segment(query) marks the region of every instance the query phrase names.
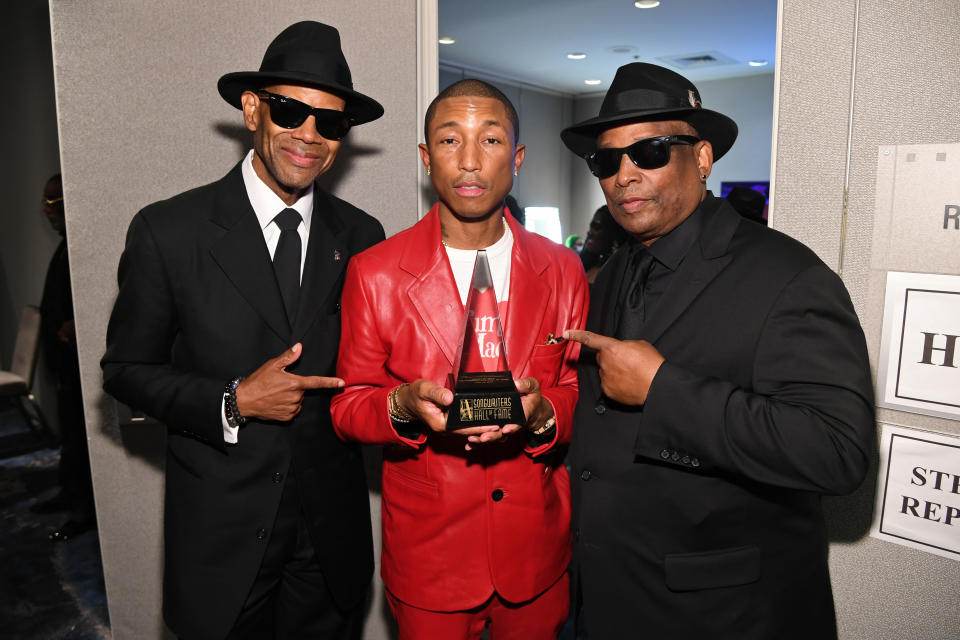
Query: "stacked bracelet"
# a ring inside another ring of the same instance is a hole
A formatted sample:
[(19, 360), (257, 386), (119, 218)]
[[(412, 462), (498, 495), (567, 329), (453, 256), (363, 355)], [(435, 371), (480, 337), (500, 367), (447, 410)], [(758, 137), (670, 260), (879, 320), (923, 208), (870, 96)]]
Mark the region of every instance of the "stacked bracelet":
[(408, 423), (413, 421), (415, 416), (404, 408), (399, 401), (398, 396), (401, 389), (409, 384), (405, 383), (393, 389), (388, 396), (388, 409), (391, 420), (400, 423)]
[(537, 429), (532, 431), (533, 436), (542, 436), (555, 427), (556, 423), (556, 420), (554, 416), (551, 416), (542, 426)]
[(232, 428), (238, 428), (244, 424), (246, 420), (240, 413), (237, 406), (236, 393), (237, 387), (244, 377), (238, 376), (227, 383), (224, 392), (224, 414), (228, 425)]

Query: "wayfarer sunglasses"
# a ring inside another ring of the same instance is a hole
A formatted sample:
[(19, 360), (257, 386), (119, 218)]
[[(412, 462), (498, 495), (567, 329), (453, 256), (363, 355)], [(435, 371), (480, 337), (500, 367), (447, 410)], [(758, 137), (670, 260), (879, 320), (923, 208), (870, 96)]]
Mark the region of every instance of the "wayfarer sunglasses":
[(599, 149), (585, 157), (588, 167), (595, 176), (601, 179), (607, 178), (617, 173), (621, 163), (621, 155), (626, 154), (637, 167), (643, 169), (654, 169), (662, 167), (668, 164), (670, 160), (670, 149), (672, 144), (693, 145), (701, 139), (692, 136), (684, 135), (673, 135), (648, 138), (636, 142), (626, 147)]
[(294, 129), (302, 125), (310, 115), (314, 116), (316, 129), (320, 135), (329, 140), (340, 140), (345, 136), (351, 127), (351, 121), (348, 115), (342, 111), (329, 109), (316, 108), (289, 97), (264, 91), (257, 91), (258, 97), (269, 102), (269, 111), (272, 122), (278, 126), (288, 129)]

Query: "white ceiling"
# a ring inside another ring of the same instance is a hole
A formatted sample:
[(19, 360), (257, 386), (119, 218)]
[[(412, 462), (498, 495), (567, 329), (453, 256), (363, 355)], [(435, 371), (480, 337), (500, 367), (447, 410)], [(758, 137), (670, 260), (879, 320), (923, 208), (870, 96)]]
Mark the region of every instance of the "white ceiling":
[[(693, 81), (773, 72), (776, 42), (777, 0), (661, 0), (660, 6), (652, 9), (636, 9), (633, 0), (439, 0), (439, 35), (455, 38), (456, 44), (438, 46), (441, 62), (565, 93), (578, 95), (605, 91), (619, 66), (636, 60), (671, 67)], [(718, 66), (684, 69), (666, 62), (660, 57), (689, 57), (706, 53), (730, 62)], [(584, 60), (570, 60), (565, 56), (574, 51), (588, 54)], [(766, 67), (749, 67), (748, 60), (769, 60)], [(583, 82), (589, 78), (601, 79), (601, 85), (589, 86)], [(631, 47), (630, 52), (612, 52), (610, 47)]]

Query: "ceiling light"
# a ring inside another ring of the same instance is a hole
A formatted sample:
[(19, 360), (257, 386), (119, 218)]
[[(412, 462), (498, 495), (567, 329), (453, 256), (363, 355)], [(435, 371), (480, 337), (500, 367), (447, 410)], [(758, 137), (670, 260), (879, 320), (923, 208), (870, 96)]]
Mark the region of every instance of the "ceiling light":
[(580, 52), (573, 52), (567, 54), (567, 58), (573, 60), (580, 60), (586, 58), (587, 54)]
[(646, 9), (654, 8), (660, 5), (660, 0), (637, 0), (634, 4), (635, 8)]
[(455, 43), (455, 39), (451, 37), (441, 37), (438, 39), (438, 43), (444, 45), (448, 45), (453, 44)]
[(766, 66), (770, 63), (766, 60), (748, 60), (748, 65), (752, 67), (761, 67)]
[(598, 79), (587, 79), (584, 81), (586, 85), (598, 85), (602, 83), (602, 80)]

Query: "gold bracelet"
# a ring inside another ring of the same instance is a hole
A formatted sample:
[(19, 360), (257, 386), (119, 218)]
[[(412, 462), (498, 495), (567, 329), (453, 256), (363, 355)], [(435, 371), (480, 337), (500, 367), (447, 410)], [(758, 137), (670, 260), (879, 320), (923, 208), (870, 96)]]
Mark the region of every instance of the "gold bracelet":
[(408, 423), (414, 420), (415, 416), (405, 409), (400, 403), (398, 397), (400, 389), (408, 385), (410, 383), (404, 383), (394, 388), (388, 395), (388, 409), (391, 420), (401, 423)]
[(536, 436), (540, 436), (544, 434), (556, 426), (556, 421), (555, 416), (551, 416), (542, 426), (537, 429), (532, 431), (532, 434)]

